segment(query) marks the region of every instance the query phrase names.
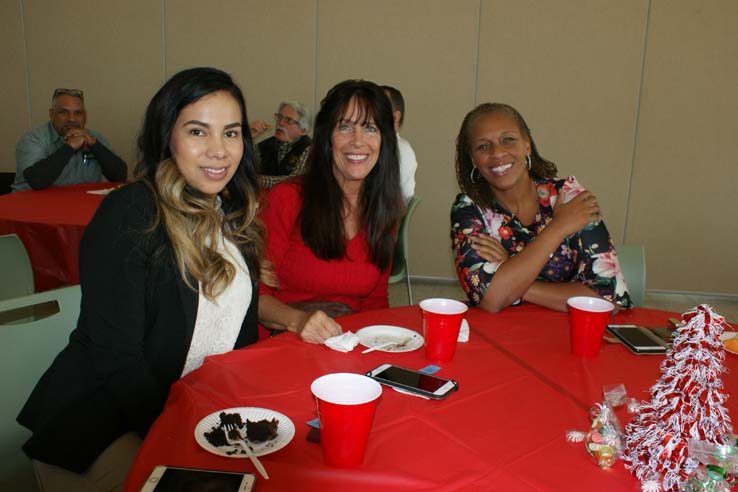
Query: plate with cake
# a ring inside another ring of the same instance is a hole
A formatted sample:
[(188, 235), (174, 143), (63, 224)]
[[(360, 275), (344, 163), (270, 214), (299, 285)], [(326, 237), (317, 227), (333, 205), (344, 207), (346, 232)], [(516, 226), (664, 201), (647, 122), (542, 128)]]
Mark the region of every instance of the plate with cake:
[(721, 336), (721, 340), (726, 351), (738, 355), (738, 332), (724, 332)]
[(282, 413), (269, 409), (254, 407), (235, 407), (217, 411), (203, 418), (195, 427), (194, 434), (197, 443), (204, 449), (219, 456), (235, 458), (248, 458), (247, 454), (237, 445), (229, 445), (226, 436), (226, 427), (235, 428), (244, 436), (256, 456), (267, 455), (284, 447), (293, 439), (295, 432), (295, 427), (292, 421)]
[(360, 329), (355, 333), (359, 338), (359, 343), (367, 348), (380, 347), (375, 350), (385, 352), (408, 352), (416, 350), (422, 347), (424, 342), (423, 336), (412, 330), (398, 326), (386, 325), (372, 325)]

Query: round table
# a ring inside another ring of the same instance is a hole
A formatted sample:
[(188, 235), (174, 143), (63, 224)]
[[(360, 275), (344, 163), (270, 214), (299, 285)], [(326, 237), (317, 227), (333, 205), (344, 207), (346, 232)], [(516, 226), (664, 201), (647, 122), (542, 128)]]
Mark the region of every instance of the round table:
[(94, 183), (61, 187), (51, 187), (40, 191), (31, 190), (0, 196), (0, 235), (13, 233), (19, 236), (27, 251), (33, 268), (36, 291), (40, 292), (61, 286), (79, 284), (78, 254), (80, 242), (85, 229), (105, 195), (93, 192), (117, 187), (119, 183)]

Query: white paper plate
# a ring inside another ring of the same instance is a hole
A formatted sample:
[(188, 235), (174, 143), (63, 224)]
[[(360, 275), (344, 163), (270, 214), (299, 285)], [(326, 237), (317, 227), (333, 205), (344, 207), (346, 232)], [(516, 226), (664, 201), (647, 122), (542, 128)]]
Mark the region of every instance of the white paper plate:
[(205, 433), (220, 425), (219, 413), (223, 412), (240, 414), (243, 422), (247, 420), (256, 421), (275, 418), (279, 421), (276, 438), (262, 443), (250, 443), (256, 457), (266, 455), (285, 447), (293, 439), (295, 432), (295, 427), (292, 421), (284, 414), (268, 409), (253, 407), (236, 407), (216, 411), (202, 419), (195, 427), (194, 434), (197, 443), (204, 449), (219, 456), (235, 458), (244, 458), (248, 457), (238, 445), (228, 445), (216, 447), (205, 438)]
[[(738, 337), (738, 332), (734, 332), (730, 331), (732, 332), (724, 332), (720, 337), (723, 342), (729, 339), (735, 338)], [(731, 350), (724, 346), (725, 351), (738, 355), (738, 352)]]
[(117, 188), (105, 188), (107, 189), (93, 190), (89, 190), (85, 192), (89, 194), (102, 195), (107, 195), (111, 192)]
[(409, 338), (408, 342), (401, 346), (389, 345), (376, 351), (389, 352), (410, 352), (422, 347), (424, 342), (423, 336), (412, 330), (396, 326), (388, 325), (373, 325), (362, 328), (355, 333), (359, 338), (361, 345), (370, 348), (390, 342), (394, 342), (401, 344)]

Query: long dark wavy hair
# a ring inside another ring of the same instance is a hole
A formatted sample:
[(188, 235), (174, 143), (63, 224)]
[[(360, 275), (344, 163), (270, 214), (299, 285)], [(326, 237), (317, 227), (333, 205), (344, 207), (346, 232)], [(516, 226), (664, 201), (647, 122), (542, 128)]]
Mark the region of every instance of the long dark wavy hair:
[[(166, 229), (182, 279), (193, 289), (198, 289), (192, 280), (201, 282), (204, 294), (212, 300), (229, 285), (236, 273), (235, 267), (216, 250), (220, 233), (237, 245), (245, 260), (252, 278), (259, 279), (263, 242), (263, 229), (256, 219), (258, 184), (254, 163), (254, 154), (243, 94), (229, 74), (214, 68), (192, 68), (180, 72), (171, 77), (154, 96), (146, 109), (143, 126), (138, 139), (139, 161), (136, 170), (136, 178), (144, 182), (154, 197), (156, 213), (149, 230), (154, 231), (162, 222)], [(243, 141), (243, 155), (234, 176), (220, 193), (222, 215), (213, 205), (212, 198), (187, 185), (171, 155), (170, 142), (173, 127), (180, 112), (187, 106), (207, 95), (221, 91), (230, 94), (239, 105), (241, 114), (241, 133)]]
[(556, 176), (558, 171), (555, 164), (541, 156), (533, 139), (530, 129), (522, 116), (516, 109), (509, 105), (500, 103), (484, 103), (477, 106), (465, 116), (456, 140), (456, 169), (457, 181), (461, 190), (465, 193), (477, 204), (483, 206), (490, 204), (494, 201), (494, 196), (491, 188), (484, 178), (478, 175), (477, 179), (473, 183), (471, 176), (473, 165), (471, 154), (470, 133), (472, 128), (481, 117), (497, 112), (504, 113), (511, 117), (516, 123), (522, 136), (529, 140), (531, 148), (531, 168), (528, 174), (535, 180), (549, 179)]
[(381, 88), (372, 82), (361, 80), (346, 80), (333, 87), (322, 101), (315, 122), (312, 145), (308, 158), (308, 170), (303, 179), (303, 204), (301, 214), (301, 233), (306, 244), (317, 257), (325, 260), (342, 259), (346, 253), (346, 243), (343, 216), (345, 197), (334, 175), (333, 152), (331, 138), (339, 120), (345, 116), (350, 102), (355, 101), (357, 109), (358, 121), (365, 125), (373, 118), (381, 136), (381, 146), (377, 163), (362, 183), (359, 197), (360, 219), (367, 232), (370, 259), (382, 272), (391, 266), (394, 243), (394, 233), (403, 215), (405, 208), (400, 189), (398, 150), (390, 102)]

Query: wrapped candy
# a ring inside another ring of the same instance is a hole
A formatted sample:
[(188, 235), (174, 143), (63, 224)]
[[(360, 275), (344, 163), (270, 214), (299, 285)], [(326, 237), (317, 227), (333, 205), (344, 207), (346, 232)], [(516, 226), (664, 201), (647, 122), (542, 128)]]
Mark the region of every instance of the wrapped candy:
[(587, 451), (596, 461), (601, 468), (607, 468), (613, 465), (620, 456), (623, 449), (623, 435), (621, 426), (613, 408), (623, 404), (626, 399), (626, 393), (623, 384), (604, 388), (604, 402), (595, 404), (590, 413), (592, 423), (591, 427), (584, 440)]
[(688, 443), (689, 455), (699, 461), (699, 465), (692, 472), (682, 487), (681, 492), (729, 492), (735, 483), (738, 476), (738, 444), (734, 436), (725, 440), (731, 444), (714, 444), (702, 441), (690, 440)]

